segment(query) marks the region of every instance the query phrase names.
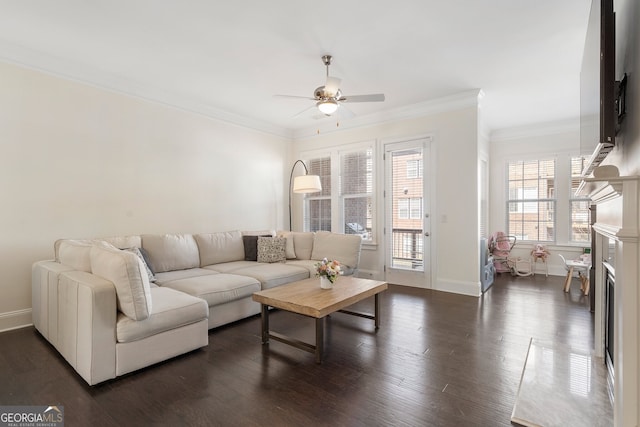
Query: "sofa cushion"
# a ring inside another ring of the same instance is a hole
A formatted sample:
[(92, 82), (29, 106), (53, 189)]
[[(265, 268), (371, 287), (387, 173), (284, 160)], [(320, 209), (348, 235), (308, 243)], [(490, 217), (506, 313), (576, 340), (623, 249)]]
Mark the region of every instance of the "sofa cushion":
[(296, 257), (294, 242), (294, 240), (292, 232), (284, 231), (282, 231), (277, 234), (278, 237), (282, 237), (286, 239), (285, 250), (285, 254), (287, 259), (295, 259)]
[(272, 237), (276, 236), (276, 231), (274, 230), (255, 230), (253, 231), (242, 231), (242, 235), (245, 236), (265, 236)]
[(253, 277), (261, 282), (261, 288), (266, 289), (295, 281), (301, 280), (311, 277), (309, 272), (306, 268), (280, 263), (274, 263), (272, 264), (255, 264), (254, 266), (236, 270), (235, 269), (234, 274), (243, 275)]
[(118, 309), (127, 316), (135, 320), (143, 320), (148, 318), (152, 311), (152, 304), (149, 281), (142, 261), (136, 254), (118, 249), (106, 242), (97, 242), (92, 247), (90, 252), (91, 268), (93, 274), (105, 278), (114, 284), (116, 291)]
[(109, 243), (119, 249), (123, 249), (131, 247), (141, 247), (142, 243), (141, 242), (141, 237), (138, 235), (130, 235), (128, 236), (117, 236), (107, 237), (96, 239), (98, 240), (105, 241)]
[[(286, 264), (298, 267), (305, 268), (310, 272), (311, 277), (316, 276), (317, 272), (316, 265), (319, 261), (315, 260), (287, 260)], [(342, 275), (349, 276), (347, 275), (352, 275), (355, 273), (355, 269), (351, 267), (341, 263), (341, 269)]]
[(257, 279), (247, 276), (220, 273), (214, 275), (194, 277), (176, 280), (167, 283), (163, 286), (170, 288), (204, 299), (210, 307), (248, 297), (261, 289), (261, 284)]
[(311, 259), (311, 254), (313, 249), (314, 237), (314, 232), (292, 232), (293, 238), (296, 257), (298, 259)]
[(170, 281), (200, 276), (218, 274), (217, 272), (212, 270), (199, 268), (193, 268), (191, 269), (181, 270), (177, 270), (159, 273), (155, 275), (157, 280), (154, 282), (161, 286)]
[(154, 282), (156, 280), (153, 272), (149, 266), (147, 261), (138, 247), (134, 247), (130, 248), (126, 248), (122, 250), (128, 251), (133, 253), (141, 259), (145, 268), (145, 271), (147, 275), (150, 282)]
[(207, 303), (202, 299), (168, 288), (159, 287), (151, 289), (151, 297), (153, 301), (154, 311), (145, 321), (136, 321), (122, 314), (118, 315), (116, 330), (116, 340), (121, 343), (135, 341), (200, 321), (207, 318), (209, 313)]
[(217, 264), (204, 267), (204, 269), (213, 271), (221, 273), (230, 273), (243, 268), (252, 267), (258, 264), (256, 261), (247, 261), (244, 260), (240, 261), (236, 261), (224, 263)]
[(285, 247), (286, 239), (281, 237), (258, 237), (257, 248), (258, 253), (257, 256), (257, 261), (263, 263), (283, 262), (286, 260), (285, 251)]
[(56, 242), (56, 261), (67, 266), (71, 267), (76, 270), (87, 272), (92, 272), (90, 254), (93, 242), (89, 240), (74, 240), (66, 239)]
[[(141, 236), (133, 235), (131, 236), (120, 236), (108, 237), (93, 239), (59, 239), (54, 244), (54, 257), (57, 262), (62, 262), (60, 259), (60, 247), (63, 243), (72, 242), (72, 243), (88, 245), (90, 251), (90, 246), (97, 241), (105, 241), (120, 249), (132, 247), (141, 247)], [(89, 257), (87, 253), (86, 257), (87, 261)], [(86, 271), (85, 269), (80, 271)]]
[(359, 235), (352, 235), (332, 233), (324, 231), (319, 231), (315, 233), (311, 258), (314, 260), (321, 260), (324, 258), (331, 260), (337, 260), (343, 265), (356, 269), (359, 263), (362, 239)]
[(205, 266), (220, 263), (234, 261), (243, 260), (245, 255), (241, 231), (231, 231), (229, 232), (222, 232), (206, 234), (197, 234), (194, 236), (200, 253), (199, 266)]
[(193, 236), (189, 234), (146, 235), (142, 235), (142, 246), (148, 253), (152, 270), (157, 273), (176, 270), (180, 270), (199, 267), (199, 253), (197, 244)]

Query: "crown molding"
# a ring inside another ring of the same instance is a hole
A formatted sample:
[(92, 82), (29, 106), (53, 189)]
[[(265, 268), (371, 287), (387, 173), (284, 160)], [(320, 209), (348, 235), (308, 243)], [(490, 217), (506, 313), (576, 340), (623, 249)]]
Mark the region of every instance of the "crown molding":
[(540, 123), (516, 127), (500, 129), (491, 132), (490, 137), (490, 142), (507, 142), (532, 137), (536, 137), (566, 133), (579, 132), (580, 128), (580, 119), (577, 117), (574, 118), (556, 121)]
[(196, 98), (183, 96), (171, 91), (100, 70), (82, 63), (67, 60), (42, 52), (22, 47), (0, 39), (0, 61), (34, 70), (63, 79), (160, 104), (180, 110), (201, 115), (211, 119), (283, 138), (289, 140), (311, 138), (319, 132), (324, 134), (377, 125), (383, 123), (411, 119), (471, 107), (478, 107), (484, 94), (479, 88), (456, 94), (353, 118), (340, 123), (339, 129), (332, 122), (317, 126), (311, 126), (295, 129), (286, 128), (223, 110), (206, 104)]
[(340, 127), (336, 127), (333, 122), (319, 126), (299, 128), (293, 131), (293, 140), (307, 139), (316, 136), (318, 133), (325, 134), (382, 124), (383, 123), (410, 119), (427, 116), (439, 113), (458, 110), (471, 107), (478, 107), (480, 99), (485, 95), (480, 89), (475, 89), (448, 96), (434, 99), (423, 102), (384, 111), (356, 117), (340, 123)]
[(205, 104), (197, 99), (179, 95), (174, 92), (129, 79), (88, 66), (84, 64), (62, 59), (49, 54), (25, 48), (0, 40), (0, 61), (34, 70), (53, 76), (121, 94), (164, 105), (184, 111), (201, 115), (211, 119), (292, 140), (292, 130), (226, 111)]

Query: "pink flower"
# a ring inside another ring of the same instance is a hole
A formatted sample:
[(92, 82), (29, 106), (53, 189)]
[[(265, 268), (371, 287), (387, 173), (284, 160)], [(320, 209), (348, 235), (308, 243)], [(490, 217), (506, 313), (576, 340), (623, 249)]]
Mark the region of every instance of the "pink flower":
[(315, 264), (317, 276), (325, 276), (333, 283), (342, 272), (340, 264), (337, 260), (333, 260), (329, 261), (326, 257), (322, 261)]

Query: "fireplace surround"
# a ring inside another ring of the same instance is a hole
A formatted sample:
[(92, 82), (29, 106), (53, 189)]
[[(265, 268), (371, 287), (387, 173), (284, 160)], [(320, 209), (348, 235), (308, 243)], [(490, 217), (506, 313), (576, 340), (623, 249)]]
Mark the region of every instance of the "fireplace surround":
[(594, 354), (605, 361), (610, 354), (610, 377), (613, 392), (614, 426), (637, 426), (640, 421), (638, 405), (640, 381), (639, 335), (640, 331), (640, 305), (638, 285), (640, 257), (639, 252), (639, 202), (638, 185), (640, 176), (617, 176), (617, 169), (608, 166), (606, 176), (600, 176), (594, 171), (595, 178), (585, 178), (584, 191), (590, 196), (593, 204), (597, 205), (597, 218), (593, 226), (595, 239), (595, 258), (593, 263), (595, 267), (595, 341)]

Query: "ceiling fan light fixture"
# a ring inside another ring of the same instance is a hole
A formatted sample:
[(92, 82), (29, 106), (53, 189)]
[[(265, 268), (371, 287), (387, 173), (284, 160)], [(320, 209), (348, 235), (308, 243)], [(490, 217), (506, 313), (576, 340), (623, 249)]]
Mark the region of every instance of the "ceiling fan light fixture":
[(326, 115), (330, 115), (334, 113), (338, 108), (339, 104), (334, 100), (331, 99), (327, 100), (319, 101), (316, 105), (320, 112)]

